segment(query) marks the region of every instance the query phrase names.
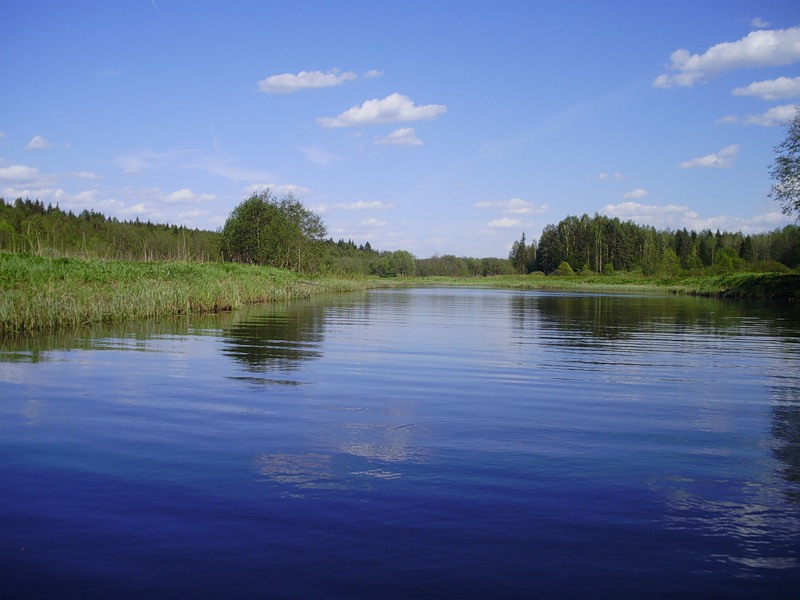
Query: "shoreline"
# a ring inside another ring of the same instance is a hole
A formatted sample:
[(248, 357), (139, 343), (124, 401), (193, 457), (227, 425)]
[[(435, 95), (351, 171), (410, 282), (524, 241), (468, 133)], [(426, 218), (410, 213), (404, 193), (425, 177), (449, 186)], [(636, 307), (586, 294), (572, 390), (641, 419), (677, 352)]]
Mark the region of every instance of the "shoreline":
[(690, 276), (667, 279), (651, 279), (629, 274), (582, 276), (538, 276), (523, 275), (476, 278), (401, 278), (376, 280), (362, 277), (305, 275), (265, 266), (211, 262), (142, 262), (73, 258), (58, 258), (0, 252), (0, 335), (6, 336), (101, 323), (117, 323), (140, 319), (231, 311), (251, 304), (302, 299), (326, 293), (361, 291), (377, 288), (402, 287), (460, 286), (562, 291), (656, 293), (682, 294), (724, 298), (773, 300), (794, 302), (800, 299), (800, 274), (746, 273), (712, 276)]

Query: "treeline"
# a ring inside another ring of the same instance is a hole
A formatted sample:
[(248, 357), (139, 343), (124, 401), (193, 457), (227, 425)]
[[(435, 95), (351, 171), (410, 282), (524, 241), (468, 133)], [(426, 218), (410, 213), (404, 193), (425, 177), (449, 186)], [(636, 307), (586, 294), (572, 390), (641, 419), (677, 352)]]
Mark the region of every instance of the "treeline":
[(41, 254), (46, 253), (127, 260), (219, 260), (220, 253), (217, 233), (174, 225), (154, 224), (150, 222), (132, 221), (121, 221), (87, 209), (76, 215), (70, 211), (64, 211), (57, 206), (45, 205), (40, 201), (18, 199), (12, 203), (0, 198), (0, 250)]
[[(309, 272), (385, 277), (437, 276), (480, 277), (518, 273), (564, 274), (638, 272), (646, 276), (672, 276), (680, 274), (730, 273), (736, 271), (782, 272), (800, 268), (800, 227), (792, 225), (770, 232), (749, 235), (716, 231), (661, 230), (600, 215), (569, 216), (557, 224), (545, 226), (539, 240), (528, 241), (524, 235), (514, 243), (508, 258), (476, 258), (448, 255), (419, 259), (406, 250), (378, 251), (368, 243), (357, 245), (351, 240), (324, 238), (324, 223), (294, 200), (269, 197), (251, 197), (236, 209), (222, 230), (216, 232), (135, 220), (121, 221), (87, 209), (78, 214), (35, 200), (0, 201), (0, 251), (131, 260), (178, 260), (254, 262)], [(256, 245), (252, 245), (253, 233), (233, 226), (261, 222), (246, 210), (250, 203), (261, 207), (266, 225), (255, 228)], [(291, 217), (288, 221), (274, 219), (275, 209)], [(285, 242), (273, 247), (279, 238)]]
[(672, 276), (681, 273), (726, 273), (738, 270), (765, 271), (787, 271), (800, 267), (800, 227), (788, 226), (780, 230), (750, 235), (716, 231), (661, 230), (600, 215), (590, 217), (585, 214), (581, 217), (570, 216), (555, 225), (546, 225), (538, 242), (527, 243), (524, 235), (513, 246), (508, 259), (517, 273), (542, 272), (546, 274), (596, 273), (612, 273), (616, 271), (640, 271), (644, 276), (661, 275)]
[(373, 249), (369, 243), (357, 246), (352, 240), (340, 240), (336, 243), (332, 238), (325, 241), (326, 250), (325, 270), (332, 273), (343, 274), (359, 274), (367, 276), (390, 277), (418, 276), (479, 277), (514, 274), (514, 270), (509, 259), (501, 258), (483, 258), (457, 257), (453, 255), (435, 256), (423, 259), (415, 258), (410, 252), (402, 250), (394, 251), (378, 251)]
[(351, 240), (346, 241), (341, 239), (337, 242), (330, 238), (324, 242), (325, 254), (324, 252), (323, 270), (328, 273), (347, 275), (357, 275), (387, 277), (412, 277), (417, 275), (417, 260), (410, 252), (402, 250), (394, 251), (379, 251), (372, 248), (369, 242), (358, 246)]

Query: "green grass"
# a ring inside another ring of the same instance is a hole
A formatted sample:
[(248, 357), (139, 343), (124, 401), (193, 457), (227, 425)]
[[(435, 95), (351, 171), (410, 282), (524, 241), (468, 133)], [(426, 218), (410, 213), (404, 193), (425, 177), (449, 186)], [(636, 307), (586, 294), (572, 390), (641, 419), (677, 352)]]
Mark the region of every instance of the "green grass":
[(646, 293), (667, 293), (718, 297), (776, 299), (793, 301), (800, 300), (800, 274), (760, 273), (744, 273), (709, 276), (681, 276), (669, 278), (651, 278), (632, 273), (618, 273), (613, 275), (567, 276), (546, 276), (517, 275), (480, 278), (458, 278), (438, 277), (420, 278), (405, 280), (406, 285), (434, 286), (438, 285), (494, 287), (512, 289), (530, 289), (547, 290)]
[(800, 275), (796, 274), (762, 273), (739, 273), (710, 277), (687, 277), (672, 283), (669, 288), (678, 293), (689, 293), (699, 295), (738, 298), (778, 299), (792, 301), (800, 300)]
[(266, 267), (226, 263), (152, 262), (105, 261), (93, 259), (53, 258), (22, 254), (0, 253), (0, 336), (98, 323), (112, 323), (147, 318), (226, 311), (256, 303), (304, 298), (321, 293), (364, 290), (376, 284), (365, 279), (305, 277), (288, 271)]
[(257, 303), (298, 299), (328, 292), (358, 291), (380, 286), (477, 286), (518, 289), (647, 293), (670, 293), (725, 297), (781, 299), (793, 301), (800, 299), (800, 274), (750, 273), (657, 279), (629, 273), (585, 276), (502, 276), (482, 278), (447, 278), (443, 277), (386, 279), (378, 281), (361, 278), (308, 277), (280, 269), (230, 263), (104, 261), (97, 259), (57, 258), (23, 254), (0, 253), (0, 336), (103, 323), (115, 323), (160, 317), (228, 311)]

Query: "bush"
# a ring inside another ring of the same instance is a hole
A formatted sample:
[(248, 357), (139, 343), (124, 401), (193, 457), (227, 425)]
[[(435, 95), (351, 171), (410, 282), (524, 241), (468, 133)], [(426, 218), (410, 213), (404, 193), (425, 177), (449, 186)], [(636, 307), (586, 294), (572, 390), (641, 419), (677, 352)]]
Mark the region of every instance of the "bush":
[(575, 274), (573, 269), (570, 264), (566, 261), (562, 261), (557, 268), (553, 273), (553, 275), (562, 276), (571, 276)]
[(762, 261), (758, 261), (752, 265), (751, 270), (754, 272), (770, 273), (768, 272), (779, 273), (791, 273), (794, 271), (782, 263), (775, 260), (766, 260)]

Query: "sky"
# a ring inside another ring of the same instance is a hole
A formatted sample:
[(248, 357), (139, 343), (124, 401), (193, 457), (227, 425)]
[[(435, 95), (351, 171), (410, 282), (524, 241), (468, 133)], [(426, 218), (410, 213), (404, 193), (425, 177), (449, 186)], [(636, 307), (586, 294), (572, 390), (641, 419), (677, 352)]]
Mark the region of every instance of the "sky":
[(330, 236), (383, 250), (407, 250), (420, 258), (438, 255), (504, 257), (524, 232), (528, 241), (569, 215), (600, 214), (658, 228), (755, 232), (775, 230), (793, 222), (768, 195), (772, 182), (768, 172), (800, 98), (800, 2), (791, 1), (503, 1), (420, 1), (0, 0), (1, 55), (0, 64), (0, 198), (34, 198), (76, 213), (88, 209), (124, 220), (141, 220), (215, 230), (223, 226), (232, 209), (252, 194), (268, 188), (278, 199), (290, 193), (323, 218)]

